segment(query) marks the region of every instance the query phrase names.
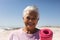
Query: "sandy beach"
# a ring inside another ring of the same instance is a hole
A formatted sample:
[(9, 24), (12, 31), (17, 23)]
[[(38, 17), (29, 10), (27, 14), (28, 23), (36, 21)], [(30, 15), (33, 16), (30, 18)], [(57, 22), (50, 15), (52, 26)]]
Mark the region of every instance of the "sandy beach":
[[(9, 36), (10, 33), (17, 30), (18, 29), (14, 30), (6, 30), (0, 29), (0, 40), (8, 40)], [(53, 31), (53, 39), (51, 40), (60, 40), (60, 28), (56, 27), (47, 27)], [(41, 27), (40, 29), (44, 28), (48, 28), (46, 27)]]

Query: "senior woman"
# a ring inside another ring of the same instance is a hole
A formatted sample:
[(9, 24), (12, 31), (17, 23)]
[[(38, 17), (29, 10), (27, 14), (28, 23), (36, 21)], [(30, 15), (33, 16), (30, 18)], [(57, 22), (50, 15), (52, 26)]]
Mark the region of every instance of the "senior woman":
[(16, 31), (11, 34), (9, 40), (39, 40), (40, 39), (39, 34), (39, 29), (36, 28), (36, 24), (38, 23), (39, 17), (38, 8), (35, 6), (28, 6), (24, 9), (23, 14), (23, 20), (25, 24), (26, 25), (22, 28)]

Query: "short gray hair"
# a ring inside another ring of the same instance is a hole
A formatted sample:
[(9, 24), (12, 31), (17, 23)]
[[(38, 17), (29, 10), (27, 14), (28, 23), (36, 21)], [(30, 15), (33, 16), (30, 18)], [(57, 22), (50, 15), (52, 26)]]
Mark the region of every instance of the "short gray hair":
[(28, 6), (24, 9), (23, 14), (23, 18), (25, 16), (28, 11), (33, 11), (37, 12), (38, 16), (37, 18), (39, 18), (38, 8), (34, 5), (30, 5), (32, 6)]

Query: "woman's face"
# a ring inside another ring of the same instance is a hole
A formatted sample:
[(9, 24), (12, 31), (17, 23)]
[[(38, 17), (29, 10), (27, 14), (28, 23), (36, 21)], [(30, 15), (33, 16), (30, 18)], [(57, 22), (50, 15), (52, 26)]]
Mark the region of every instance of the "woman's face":
[(23, 18), (25, 25), (28, 29), (34, 29), (38, 21), (38, 13), (34, 11), (30, 11), (27, 13), (26, 14)]

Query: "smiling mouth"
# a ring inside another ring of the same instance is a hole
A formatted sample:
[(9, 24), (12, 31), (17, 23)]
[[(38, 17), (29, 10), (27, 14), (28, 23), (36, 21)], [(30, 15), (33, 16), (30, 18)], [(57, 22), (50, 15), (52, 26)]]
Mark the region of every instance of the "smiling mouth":
[(36, 25), (33, 23), (28, 23), (29, 27), (30, 26)]

